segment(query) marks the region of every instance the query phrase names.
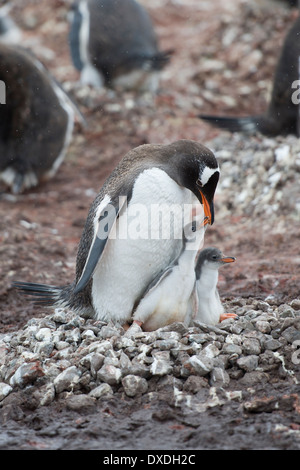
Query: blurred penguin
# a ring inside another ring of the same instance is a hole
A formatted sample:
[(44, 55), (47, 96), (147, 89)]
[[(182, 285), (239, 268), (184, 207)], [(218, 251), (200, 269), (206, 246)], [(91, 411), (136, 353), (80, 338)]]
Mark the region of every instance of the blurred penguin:
[(300, 40), (300, 18), (299, 16), (286, 36), (281, 52), (275, 73), (271, 98), (267, 111), (261, 115), (245, 117), (235, 117), (200, 115), (200, 118), (216, 127), (235, 132), (243, 132), (249, 134), (253, 134), (257, 131), (265, 135), (272, 136), (292, 134), (299, 135), (299, 104), (296, 98), (297, 91), (294, 87), (300, 79), (299, 72)]
[(4, 44), (0, 42), (0, 180), (14, 193), (20, 193), (37, 185), (42, 181), (51, 178), (56, 172), (63, 160), (71, 140), (76, 112), (74, 104), (38, 59), (30, 52), (18, 46)]
[(170, 52), (159, 52), (157, 40), (150, 17), (144, 7), (134, 0), (77, 0), (73, 5), (71, 15), (71, 25), (69, 37), (71, 55), (74, 66), (81, 72), (81, 82), (96, 87), (104, 86), (122, 91), (130, 90), (155, 92), (158, 86), (160, 70), (169, 62)]
[(9, 14), (12, 6), (8, 4), (0, 7), (0, 42), (11, 44), (15, 44), (20, 42), (22, 38), (22, 34), (21, 31), (16, 24)]

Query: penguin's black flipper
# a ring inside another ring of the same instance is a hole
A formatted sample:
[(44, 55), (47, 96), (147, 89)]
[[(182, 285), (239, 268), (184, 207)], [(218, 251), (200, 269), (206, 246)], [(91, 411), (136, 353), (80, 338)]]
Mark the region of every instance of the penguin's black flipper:
[(260, 130), (261, 120), (261, 116), (255, 117), (257, 116), (241, 117), (228, 117), (205, 115), (199, 115), (198, 117), (204, 121), (207, 122), (215, 127), (233, 132), (243, 132), (249, 134), (253, 134)]
[(97, 221), (97, 226), (95, 230), (93, 242), (92, 243), (83, 270), (74, 290), (74, 294), (76, 294), (84, 289), (91, 278), (103, 252), (112, 229), (122, 208), (126, 201), (125, 197), (121, 202), (115, 205), (111, 202), (104, 206), (104, 207), (101, 211)]

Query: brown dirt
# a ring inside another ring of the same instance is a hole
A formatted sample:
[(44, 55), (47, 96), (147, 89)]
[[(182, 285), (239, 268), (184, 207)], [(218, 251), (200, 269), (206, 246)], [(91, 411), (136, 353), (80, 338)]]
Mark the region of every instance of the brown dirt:
[[(105, 91), (99, 95), (92, 94), (78, 102), (88, 124), (87, 130), (77, 124), (73, 141), (65, 160), (54, 179), (31, 191), (19, 196), (0, 195), (0, 286), (1, 332), (18, 329), (32, 317), (44, 315), (43, 311), (27, 302), (10, 287), (13, 279), (61, 285), (73, 280), (77, 247), (89, 206), (108, 174), (128, 150), (142, 143), (165, 143), (184, 138), (206, 142), (220, 133), (197, 119), (200, 110), (209, 113), (249, 114), (264, 110), (269, 91), (278, 50), (286, 31), (298, 12), (276, 6), (269, 10), (237, 0), (209, 2), (158, 0), (147, 3), (163, 49), (175, 48), (171, 64), (163, 72), (159, 94), (152, 102), (143, 97), (135, 97), (129, 93), (121, 96)], [(150, 403), (114, 399), (82, 414), (67, 409), (60, 403), (52, 404), (50, 409), (30, 410), (30, 399), (22, 393), (27, 405), (19, 408), (13, 401), (11, 413), (4, 420), (0, 448), (17, 449), (204, 449), (284, 449), (299, 448), (299, 439), (292, 433), (269, 432), (279, 415), (283, 426), (296, 431), (300, 426), (299, 414), (291, 407), (253, 414), (241, 412), (239, 405), (233, 402), (222, 407), (211, 409), (201, 415), (186, 415), (183, 409), (174, 409), (165, 395)], [(261, 298), (276, 292), (282, 304), (299, 294), (299, 273), (291, 262), (299, 247), (299, 233), (290, 226), (285, 237), (275, 232), (267, 237), (260, 228), (248, 233), (243, 219), (232, 216), (229, 225), (219, 225), (216, 213), (216, 224), (208, 233), (209, 241), (220, 244), (225, 252), (239, 260), (231, 274), (228, 269), (220, 281), (221, 295)], [(18, 24), (24, 28), (27, 40), (38, 39), (33, 48), (57, 79), (69, 83), (78, 80), (78, 75), (71, 65), (66, 37), (68, 29), (66, 18), (68, 2), (61, 0), (24, 0), (21, 7), (16, 6), (13, 11)], [(241, 60), (243, 53), (238, 39), (248, 33), (250, 48), (262, 50), (266, 58), (257, 70), (248, 67), (250, 58)], [(204, 58), (226, 62), (235, 79), (213, 69), (204, 71)], [(221, 45), (222, 32), (236, 27), (237, 38), (228, 48)], [(221, 91), (216, 102), (206, 92), (208, 83)], [(249, 87), (250, 92), (245, 99), (240, 100), (240, 84)], [(279, 394), (295, 392), (289, 384), (283, 384)], [(47, 56), (44, 47), (54, 51), (53, 56)], [(234, 103), (225, 97), (236, 99)]]

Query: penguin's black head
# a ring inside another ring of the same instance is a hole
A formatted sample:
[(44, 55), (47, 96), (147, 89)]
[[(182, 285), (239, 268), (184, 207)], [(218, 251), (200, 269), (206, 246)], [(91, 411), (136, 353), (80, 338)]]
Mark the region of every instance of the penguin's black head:
[(204, 266), (209, 267), (213, 269), (218, 269), (225, 264), (230, 263), (235, 261), (235, 257), (225, 257), (219, 249), (214, 247), (209, 247), (200, 251), (197, 261), (195, 269), (196, 274), (196, 278), (199, 279), (202, 270)]
[(197, 142), (189, 140), (180, 140), (170, 145), (174, 150), (173, 156), (174, 166), (176, 169), (176, 174), (174, 178), (179, 184), (191, 190), (195, 195), (203, 206), (205, 216), (208, 217), (208, 223), (212, 225), (214, 221), (214, 205), (213, 201), (215, 192), (218, 182), (220, 173), (218, 164), (214, 155), (209, 149)]

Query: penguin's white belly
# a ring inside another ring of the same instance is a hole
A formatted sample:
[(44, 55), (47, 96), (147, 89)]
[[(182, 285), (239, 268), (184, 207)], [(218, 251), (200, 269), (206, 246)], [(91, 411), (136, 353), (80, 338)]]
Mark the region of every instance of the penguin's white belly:
[[(162, 170), (154, 168), (145, 171), (139, 175), (134, 185), (131, 199), (127, 208), (118, 219), (115, 232), (116, 237), (108, 240), (102, 256), (93, 275), (92, 292), (92, 300), (97, 319), (124, 323), (130, 319), (135, 304), (151, 281), (177, 257), (182, 246), (182, 237), (183, 225), (186, 221), (179, 209), (185, 204), (190, 204), (192, 200), (192, 193), (188, 190), (179, 186)], [(170, 217), (170, 212), (176, 213), (174, 218)]]
[(141, 301), (134, 315), (134, 319), (143, 322), (143, 329), (146, 331), (152, 331), (175, 322), (183, 322), (187, 327), (190, 322), (191, 313), (189, 309), (190, 305), (190, 300), (193, 291), (195, 280), (192, 266), (189, 274), (184, 276), (179, 267), (175, 267), (171, 273), (156, 287), (151, 291)]
[(207, 324), (216, 325), (220, 320), (220, 316), (224, 311), (222, 303), (221, 303), (217, 289), (217, 284), (218, 274), (217, 270), (207, 270), (207, 274), (202, 274), (200, 281), (197, 282), (198, 310), (195, 319), (199, 321)]

